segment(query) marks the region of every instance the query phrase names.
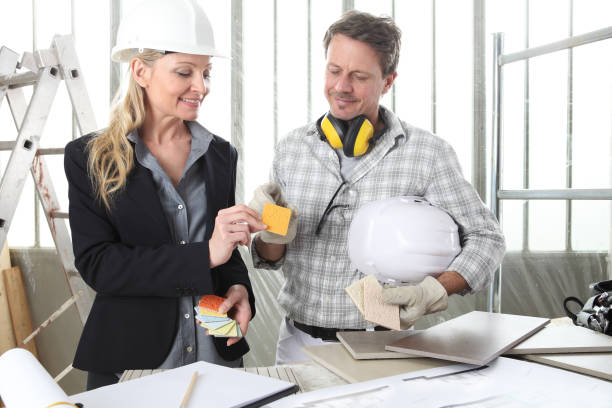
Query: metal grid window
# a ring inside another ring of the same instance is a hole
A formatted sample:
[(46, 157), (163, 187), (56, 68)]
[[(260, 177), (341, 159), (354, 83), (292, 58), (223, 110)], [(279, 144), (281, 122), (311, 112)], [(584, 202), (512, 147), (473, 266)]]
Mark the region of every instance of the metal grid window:
[[(612, 40), (576, 48), (570, 48), (537, 58), (524, 60), (505, 67), (504, 79), (503, 130), (507, 142), (504, 148), (504, 189), (577, 189), (594, 188), (605, 189), (610, 187), (609, 157), (611, 126), (609, 115), (612, 104), (609, 94), (611, 83), (608, 73), (611, 66), (610, 52)], [(508, 244), (509, 250), (532, 251), (607, 251), (609, 244), (610, 207), (608, 202), (602, 201), (545, 200), (504, 201), (503, 228), (509, 238)], [(597, 16), (609, 14), (612, 7), (603, 3), (566, 1), (552, 2), (524, 0), (518, 12), (505, 14), (504, 18), (513, 20), (514, 26), (519, 28), (505, 34), (506, 41), (512, 41), (504, 47), (510, 51), (526, 49), (603, 28), (609, 21)], [(558, 12), (555, 19), (550, 18), (550, 9), (553, 5)], [(592, 195), (595, 199), (603, 197), (601, 191)], [(547, 30), (536, 30), (546, 22)]]
[[(234, 0), (230, 2), (201, 1), (213, 23), (220, 47), (231, 52), (232, 60), (215, 59), (212, 91), (204, 103), (200, 120), (212, 131), (233, 141), (240, 153), (237, 201), (247, 202), (256, 186), (267, 180), (274, 144), (293, 128), (324, 114), (327, 107), (322, 90), (324, 57), (321, 41), (326, 28), (344, 11), (351, 8), (393, 16), (404, 33), (398, 80), (381, 102), (394, 110), (406, 121), (432, 131), (449, 140), (457, 150), (464, 172), (483, 197), (487, 197), (488, 149), (486, 141), (490, 136), (490, 68), (485, 63), (491, 48), (491, 32), (506, 32), (506, 50), (516, 50), (606, 26), (611, 5), (605, 1), (578, 2), (574, 1), (523, 0), (519, 2), (508, 0), (434, 0), (413, 2), (360, 0), (305, 0), (286, 2), (275, 0)], [(612, 103), (606, 89), (610, 66), (609, 45), (603, 44), (560, 53), (543, 62), (521, 63), (507, 70), (506, 108), (505, 134), (524, 135), (514, 139), (506, 158), (506, 188), (586, 188), (610, 186), (610, 172), (601, 164), (609, 162), (611, 124), (605, 113)], [(109, 63), (110, 50), (120, 17), (138, 0), (115, 0), (94, 4), (83, 0), (39, 1), (7, 3), (6, 14), (13, 16), (0, 28), (4, 44), (19, 52), (47, 46), (54, 33), (73, 33), (98, 123), (107, 122), (109, 102), (123, 75), (116, 64)], [(506, 202), (503, 223), (511, 251), (606, 251), (609, 246), (610, 207), (608, 203), (559, 201), (546, 203)], [(35, 200), (34, 187), (30, 184), (25, 190), (8, 239), (13, 246), (49, 246), (53, 244)], [(76, 135), (66, 93), (60, 89), (42, 141), (45, 147), (59, 147)], [(57, 179), (56, 186), (63, 204), (67, 203), (60, 156), (49, 163)], [(0, 109), (0, 128), (14, 129), (5, 104)], [(544, 166), (534, 157), (544, 154), (550, 162)], [(0, 153), (0, 164), (6, 164), (8, 153)], [(602, 86), (589, 82), (596, 73)], [(561, 115), (565, 120), (552, 121)]]

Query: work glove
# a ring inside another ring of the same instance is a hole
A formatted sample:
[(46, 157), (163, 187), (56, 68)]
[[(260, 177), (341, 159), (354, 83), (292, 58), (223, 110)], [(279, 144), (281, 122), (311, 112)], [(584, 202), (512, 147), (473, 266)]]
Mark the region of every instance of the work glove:
[(438, 280), (428, 275), (423, 281), (416, 285), (397, 287), (384, 287), (382, 291), (382, 300), (387, 303), (400, 305), (400, 319), (401, 329), (404, 330), (412, 326), (423, 315), (445, 310), (448, 305), (448, 296), (445, 288), (440, 284)]
[(255, 190), (254, 195), (248, 206), (257, 212), (262, 215), (266, 203), (271, 203), (279, 206), (288, 208), (292, 211), (287, 232), (284, 236), (264, 230), (258, 233), (261, 240), (267, 243), (280, 244), (288, 244), (295, 238), (297, 227), (298, 212), (296, 207), (286, 201), (282, 194), (281, 187), (276, 183), (272, 182), (261, 185)]

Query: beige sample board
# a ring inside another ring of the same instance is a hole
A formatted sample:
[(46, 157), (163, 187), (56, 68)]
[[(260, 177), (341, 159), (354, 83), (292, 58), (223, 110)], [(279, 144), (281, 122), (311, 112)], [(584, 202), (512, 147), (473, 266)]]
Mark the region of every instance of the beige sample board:
[(365, 314), (363, 306), (364, 305), (363, 294), (363, 279), (353, 282), (351, 285), (345, 288), (345, 291), (349, 297), (358, 309), (363, 316)]
[(364, 280), (364, 319), (370, 322), (395, 330), (400, 330), (399, 306), (386, 303), (382, 300), (382, 287), (376, 278), (372, 275), (368, 275)]
[[(3, 279), (7, 295), (12, 324), (16, 342), (18, 345), (22, 345), (23, 340), (33, 332), (31, 316), (28, 301), (20, 268), (16, 266), (2, 271)], [(34, 339), (22, 347), (29, 351), (38, 359), (37, 350)]]
[(442, 323), (386, 346), (386, 350), (442, 359), (477, 365), (485, 365), (489, 362), (539, 330), (549, 322), (548, 318), (544, 318), (474, 311)]
[(4, 246), (0, 252), (0, 356), (6, 351), (15, 347), (16, 347), (16, 342), (11, 317), (8, 300), (8, 296), (2, 275), (3, 275), (2, 270), (11, 268), (9, 251), (6, 240)]
[(354, 359), (362, 360), (363, 359), (397, 359), (414, 358), (419, 356), (385, 350), (385, 345), (389, 344), (402, 339), (419, 332), (414, 330), (409, 330), (405, 331), (355, 331), (337, 332), (337, 337)]
[(549, 325), (503, 354), (508, 355), (541, 354), (573, 353), (598, 352), (612, 352), (612, 336), (597, 332), (593, 330), (582, 327), (571, 325)]
[(361, 382), (421, 370), (446, 366), (453, 365), (454, 363), (447, 361), (429, 358), (397, 359), (371, 360), (355, 360), (345, 348), (342, 344), (336, 343), (318, 346), (304, 347), (301, 349), (316, 362), (340, 377), (351, 383)]
[(578, 353), (574, 354), (548, 354), (526, 355), (522, 357), (528, 360), (588, 375), (612, 381), (612, 353)]
[(382, 292), (383, 288), (378, 281), (373, 275), (369, 275), (345, 288), (346, 293), (361, 313), (366, 321), (395, 330), (400, 330), (399, 306), (385, 303), (382, 299)]

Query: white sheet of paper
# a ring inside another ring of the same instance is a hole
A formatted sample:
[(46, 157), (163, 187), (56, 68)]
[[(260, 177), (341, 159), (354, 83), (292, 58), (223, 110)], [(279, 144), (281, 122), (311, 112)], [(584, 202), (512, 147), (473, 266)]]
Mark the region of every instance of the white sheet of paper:
[(227, 407), (242, 406), (293, 387), (294, 384), (269, 377), (265, 377), (230, 368), (204, 362), (198, 362), (189, 365), (140, 378), (100, 388), (71, 396), (69, 401), (83, 403), (86, 408), (107, 408), (160, 407), (158, 408), (179, 407), (194, 371), (198, 371), (199, 374), (189, 401), (188, 407)]
[[(476, 368), (476, 366), (465, 364), (454, 365), (413, 372), (364, 382), (325, 388), (311, 392), (293, 395), (274, 402), (265, 407), (278, 408), (287, 408), (306, 407), (310, 408), (321, 407), (333, 407), (362, 408), (374, 406), (380, 407), (385, 406), (382, 402), (390, 400), (394, 394), (393, 385), (415, 378), (429, 378), (451, 374)], [(400, 405), (394, 405), (394, 408), (406, 406), (410, 399), (408, 395)]]
[(596, 406), (603, 401), (609, 401), (612, 397), (612, 383), (606, 381), (534, 363), (509, 358), (499, 357), (487, 366), (481, 367), (462, 365), (444, 367), (374, 380), (360, 383), (334, 387), (288, 397), (268, 405), (272, 408), (290, 408), (304, 407), (313, 408), (334, 407), (361, 408), (360, 401), (376, 401), (375, 407), (393, 407), (416, 406), (420, 408), (463, 405), (471, 407), (535, 407)]

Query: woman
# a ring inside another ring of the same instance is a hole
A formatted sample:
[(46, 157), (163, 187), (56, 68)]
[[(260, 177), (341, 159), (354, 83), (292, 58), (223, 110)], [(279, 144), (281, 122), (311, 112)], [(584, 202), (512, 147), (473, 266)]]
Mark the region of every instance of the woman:
[(229, 366), (241, 366), (243, 355), (250, 349), (243, 338), (211, 338), (194, 320), (194, 307), (200, 294), (216, 294), (227, 298), (220, 308), (237, 320), (243, 334), (255, 312), (254, 298), (246, 268), (235, 247), (250, 244), (250, 234), (266, 228), (256, 212), (243, 205), (234, 206), (237, 152), (229, 143), (209, 132), (195, 121), (200, 104), (209, 91), (212, 56), (218, 56), (208, 18), (193, 0), (148, 1), (139, 6), (121, 22), (113, 60), (130, 62), (130, 75), (126, 96), (113, 112), (108, 128), (68, 143), (65, 152), (65, 169), (69, 184), (69, 210), (76, 266), (82, 277), (97, 293), (77, 350), (73, 366), (88, 371), (87, 390), (116, 382), (124, 369), (171, 368), (201, 360)]

